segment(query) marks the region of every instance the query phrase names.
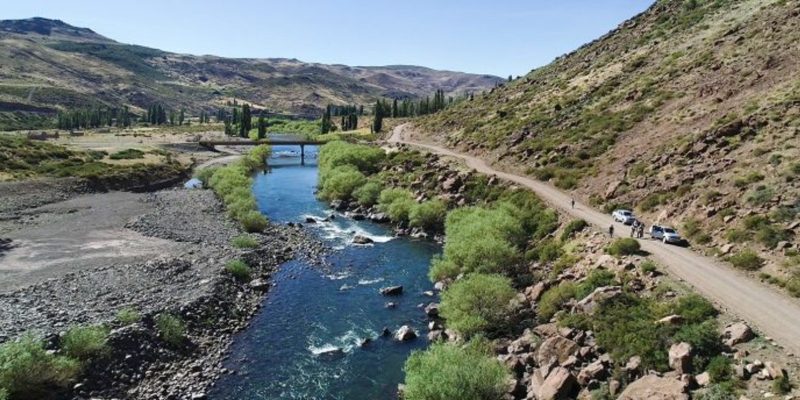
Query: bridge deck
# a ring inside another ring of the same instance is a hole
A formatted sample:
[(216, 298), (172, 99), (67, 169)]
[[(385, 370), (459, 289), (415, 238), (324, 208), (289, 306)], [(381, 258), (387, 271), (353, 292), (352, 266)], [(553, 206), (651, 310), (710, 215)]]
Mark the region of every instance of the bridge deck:
[(322, 145), (326, 142), (306, 140), (260, 140), (256, 141), (248, 140), (243, 140), (239, 141), (235, 140), (224, 141), (226, 140), (210, 141), (200, 141), (199, 144), (203, 146), (254, 146), (263, 144), (267, 144), (272, 146), (279, 145)]

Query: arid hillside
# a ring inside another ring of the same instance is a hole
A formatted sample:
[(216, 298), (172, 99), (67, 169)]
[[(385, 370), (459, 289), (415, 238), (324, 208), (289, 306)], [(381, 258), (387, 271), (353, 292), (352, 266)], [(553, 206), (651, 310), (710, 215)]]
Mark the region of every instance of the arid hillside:
[(434, 140), (476, 154), (503, 168), (549, 181), (606, 210), (623, 205), (631, 207), (649, 223), (660, 222), (680, 227), (692, 246), (729, 259), (734, 264), (800, 295), (800, 281), (797, 233), (800, 229), (800, 61), (800, 0), (659, 0), (649, 9), (608, 34), (508, 84), (416, 122), (416, 129)]
[(211, 112), (234, 97), (275, 112), (317, 116), (326, 104), (370, 104), (380, 97), (403, 98), (417, 98), (431, 95), (440, 89), (452, 95), (489, 89), (503, 80), (497, 77), (436, 70), (415, 66), (356, 67), (310, 63), (292, 59), (236, 59), (178, 54), (140, 46), (118, 43), (85, 28), (76, 28), (58, 20), (34, 19), (0, 21), (0, 122), (24, 121), (65, 108), (102, 104), (117, 106), (128, 105), (135, 109), (146, 108), (153, 103), (162, 102), (175, 109), (182, 108), (195, 112), (204, 109)]

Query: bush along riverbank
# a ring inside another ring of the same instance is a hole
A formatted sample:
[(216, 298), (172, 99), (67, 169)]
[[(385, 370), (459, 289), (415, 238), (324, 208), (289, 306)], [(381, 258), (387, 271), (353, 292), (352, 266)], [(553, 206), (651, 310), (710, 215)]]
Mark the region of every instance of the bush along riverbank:
[(404, 400), (479, 399), (645, 398), (656, 395), (666, 399), (722, 399), (757, 393), (785, 394), (792, 389), (788, 359), (746, 324), (719, 313), (712, 304), (658, 272), (658, 267), (639, 249), (587, 229), (585, 221), (564, 221), (531, 193), (500, 182), (495, 178), (460, 171), (453, 164), (409, 150), (384, 154), (376, 148), (334, 142), (323, 147), (320, 158), (321, 175), (319, 196), (353, 216), (397, 224), (397, 233), (446, 238), (442, 256), (431, 261), (430, 278), (441, 292), (441, 304), (428, 304), (430, 349), (412, 354), (405, 365), (406, 379), (400, 390)]
[[(229, 222), (222, 200), (208, 191), (177, 189), (151, 193), (147, 199), (153, 210), (130, 222), (126, 227), (147, 236), (189, 244), (199, 244), (186, 253), (165, 255), (157, 259), (133, 264), (115, 264), (68, 274), (8, 293), (0, 294), (0, 306), (4, 311), (0, 320), (0, 400), (53, 399), (126, 398), (139, 399), (172, 398), (204, 398), (206, 391), (220, 375), (228, 373), (222, 366), (226, 351), (235, 333), (244, 328), (261, 305), (271, 274), (277, 266), (294, 257), (303, 257), (314, 263), (320, 263), (325, 250), (321, 244), (297, 228), (265, 224), (264, 232), (246, 233)], [(257, 150), (235, 167), (250, 170), (263, 163), (263, 150)]]

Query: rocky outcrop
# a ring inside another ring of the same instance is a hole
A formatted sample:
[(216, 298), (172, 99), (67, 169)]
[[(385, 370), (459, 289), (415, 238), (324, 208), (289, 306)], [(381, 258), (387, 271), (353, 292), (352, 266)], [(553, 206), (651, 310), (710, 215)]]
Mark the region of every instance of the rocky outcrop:
[(538, 365), (544, 365), (554, 361), (560, 364), (566, 361), (570, 356), (574, 356), (580, 347), (580, 346), (572, 340), (559, 336), (548, 338), (548, 339), (541, 343), (536, 354), (535, 358)]
[(756, 336), (749, 326), (743, 322), (736, 322), (725, 327), (722, 335), (724, 344), (731, 347), (740, 343), (748, 342)]
[(690, 372), (691, 368), (692, 354), (692, 346), (688, 343), (682, 342), (680, 343), (674, 344), (670, 347), (668, 355), (669, 355), (669, 366), (676, 371), (681, 374)]
[(380, 289), (380, 293), (385, 296), (398, 296), (402, 294), (403, 292), (403, 286), (399, 285), (395, 286), (393, 286), (385, 287)]
[(361, 235), (355, 235), (352, 240), (353, 245), (354, 244), (365, 245), (374, 243), (374, 242), (371, 238)]
[(409, 341), (417, 338), (417, 334), (414, 329), (407, 325), (402, 325), (396, 332), (394, 336), (395, 340), (402, 342)]
[(685, 392), (686, 388), (684, 383), (678, 380), (654, 375), (648, 375), (639, 379), (627, 386), (618, 399), (619, 400), (688, 400), (689, 396)]

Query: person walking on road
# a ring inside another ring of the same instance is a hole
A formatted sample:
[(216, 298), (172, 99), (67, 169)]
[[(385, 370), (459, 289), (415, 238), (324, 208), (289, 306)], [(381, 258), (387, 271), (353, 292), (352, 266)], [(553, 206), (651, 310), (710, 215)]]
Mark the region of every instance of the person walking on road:
[(630, 237), (634, 238), (637, 231), (637, 226), (638, 222), (636, 221), (634, 221), (631, 225)]
[(574, 198), (571, 198), (571, 207), (573, 210), (575, 206), (575, 202)]
[(638, 236), (639, 238), (643, 238), (644, 234), (644, 223), (640, 223), (639, 225), (638, 232)]
[(611, 237), (613, 237), (614, 229), (613, 223), (612, 225), (610, 225), (608, 230), (610, 238)]

